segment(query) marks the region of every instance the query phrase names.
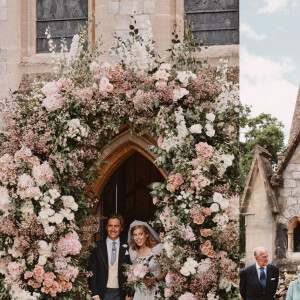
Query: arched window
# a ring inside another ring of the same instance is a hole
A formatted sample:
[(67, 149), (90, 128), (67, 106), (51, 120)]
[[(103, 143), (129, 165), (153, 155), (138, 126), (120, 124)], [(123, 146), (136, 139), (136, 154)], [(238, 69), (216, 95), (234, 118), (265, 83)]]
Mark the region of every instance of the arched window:
[(47, 38), (45, 34), (46, 27), (50, 27), (51, 34), (55, 44), (57, 45), (57, 50), (59, 50), (61, 37), (65, 39), (69, 48), (73, 36), (79, 32), (79, 25), (85, 25), (88, 19), (88, 0), (36, 0), (36, 52), (38, 53), (49, 52)]
[(289, 220), (287, 228), (288, 232), (288, 242), (287, 257), (289, 258), (296, 259), (300, 259), (300, 217), (298, 216), (294, 216)]
[(296, 226), (293, 231), (294, 247), (294, 252), (300, 252), (300, 224), (298, 220), (297, 226)]

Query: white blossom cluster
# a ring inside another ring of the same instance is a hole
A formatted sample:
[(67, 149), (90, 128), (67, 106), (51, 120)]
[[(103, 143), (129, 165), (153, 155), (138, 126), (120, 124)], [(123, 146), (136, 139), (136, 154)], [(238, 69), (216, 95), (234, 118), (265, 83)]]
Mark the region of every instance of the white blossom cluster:
[(218, 68), (217, 72), (218, 70), (219, 75), (217, 78), (218, 81), (222, 83), (222, 90), (220, 94), (218, 96), (215, 101), (215, 108), (219, 115), (223, 113), (227, 110), (234, 109), (235, 112), (239, 112), (239, 107), (240, 103), (239, 98), (239, 85), (227, 81), (226, 75), (228, 71), (228, 62), (225, 60), (220, 60), (221, 64)]
[(177, 135), (176, 135), (171, 131), (166, 131), (166, 135), (164, 138), (161, 148), (169, 152), (171, 148), (180, 148), (183, 144), (185, 141), (186, 136), (190, 133), (189, 132), (186, 126), (186, 124), (183, 113), (183, 110), (180, 106), (177, 111), (175, 113), (175, 117), (177, 125), (176, 127), (177, 131)]
[(185, 87), (189, 84), (190, 80), (195, 79), (197, 78), (196, 74), (192, 73), (194, 72), (188, 71), (178, 71), (177, 74), (177, 78)]
[(83, 126), (81, 124), (79, 119), (72, 119), (67, 122), (68, 129), (66, 134), (68, 137), (76, 139), (77, 141), (81, 141), (82, 139), (82, 137), (87, 137), (88, 135), (88, 130)]
[(49, 244), (45, 241), (44, 240), (40, 240), (39, 243), (39, 251), (38, 249), (39, 257), (38, 264), (41, 265), (45, 265), (47, 261), (47, 257), (48, 258), (52, 256), (52, 245), (50, 242)]
[(35, 292), (31, 295), (32, 294), (28, 291), (21, 289), (22, 288), (18, 285), (20, 284), (14, 283), (16, 284), (13, 284), (9, 292), (12, 300), (37, 300), (40, 298), (40, 294)]
[(126, 42), (116, 39), (116, 50), (125, 66), (129, 69), (133, 70), (134, 73), (139, 76), (145, 75), (147, 73), (157, 67), (157, 63), (153, 54), (154, 48), (152, 30), (151, 24), (148, 20), (145, 26), (145, 30), (143, 33), (143, 37), (139, 39), (135, 39), (134, 37), (130, 37)]
[(45, 194), (40, 203), (42, 207), (38, 215), (40, 223), (42, 224), (46, 234), (51, 235), (55, 229), (55, 225), (61, 224), (65, 218), (68, 222), (74, 220), (75, 216), (73, 211), (78, 211), (78, 205), (72, 196), (62, 196), (61, 198), (63, 202), (64, 207), (59, 210), (61, 211), (57, 212), (51, 207), (60, 196), (60, 193), (55, 189), (51, 189), (53, 190), (49, 190), (49, 195)]
[(67, 61), (69, 65), (71, 63), (78, 58), (78, 55), (81, 51), (82, 46), (80, 42), (80, 36), (77, 34), (73, 36), (72, 41), (70, 48), (68, 59)]
[(198, 266), (199, 265), (197, 261), (190, 257), (188, 257), (186, 261), (180, 271), (181, 274), (185, 276), (190, 276), (191, 274), (195, 274), (197, 270), (196, 269)]
[(220, 152), (216, 151), (215, 150), (214, 156), (213, 158), (216, 163), (216, 164), (218, 167), (218, 171), (220, 176), (224, 176), (222, 175), (225, 173), (226, 169), (232, 165), (233, 161), (235, 158), (233, 154), (220, 154)]

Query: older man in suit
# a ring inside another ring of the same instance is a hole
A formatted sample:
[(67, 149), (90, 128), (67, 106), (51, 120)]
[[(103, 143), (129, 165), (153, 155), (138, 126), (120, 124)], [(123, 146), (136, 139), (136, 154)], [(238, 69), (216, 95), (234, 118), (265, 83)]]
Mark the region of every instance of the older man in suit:
[(107, 239), (97, 243), (97, 246), (91, 256), (88, 270), (94, 274), (88, 279), (90, 289), (95, 300), (132, 300), (133, 296), (127, 296), (126, 292), (123, 288), (123, 286), (126, 281), (124, 274), (125, 268), (121, 265), (126, 264), (131, 264), (130, 259), (127, 242), (120, 239), (120, 234), (123, 229), (124, 222), (123, 217), (119, 214), (113, 214), (108, 218), (106, 227), (107, 233)]
[(244, 300), (274, 300), (274, 296), (276, 292), (277, 287), (279, 278), (279, 269), (275, 266), (268, 264), (268, 252), (265, 248), (261, 247), (254, 248), (254, 255), (256, 263), (242, 270), (240, 274), (240, 293), (243, 299)]

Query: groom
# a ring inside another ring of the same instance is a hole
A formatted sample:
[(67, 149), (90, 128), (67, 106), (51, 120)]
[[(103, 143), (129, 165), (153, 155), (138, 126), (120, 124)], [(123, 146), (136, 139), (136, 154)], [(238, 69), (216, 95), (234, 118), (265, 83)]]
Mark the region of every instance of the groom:
[(124, 283), (126, 282), (126, 278), (124, 275), (125, 268), (121, 264), (131, 264), (128, 249), (126, 242), (120, 239), (120, 234), (123, 229), (124, 224), (124, 220), (121, 215), (116, 213), (109, 216), (107, 222), (106, 230), (107, 230), (107, 239), (97, 243), (97, 246), (94, 250), (91, 256), (88, 270), (94, 274), (88, 279), (90, 289), (95, 300), (132, 300), (133, 296), (127, 296), (123, 288)]

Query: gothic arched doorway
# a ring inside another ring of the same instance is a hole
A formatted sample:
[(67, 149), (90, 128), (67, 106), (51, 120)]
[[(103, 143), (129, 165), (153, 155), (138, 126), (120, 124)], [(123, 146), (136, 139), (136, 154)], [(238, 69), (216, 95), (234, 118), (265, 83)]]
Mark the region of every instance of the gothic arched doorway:
[[(155, 211), (156, 210), (151, 198), (149, 185), (154, 182), (164, 182), (164, 177), (155, 165), (144, 156), (138, 152), (135, 152), (128, 158), (116, 169), (107, 182), (100, 196), (100, 201), (97, 210), (97, 215), (106, 217), (112, 213), (118, 212), (122, 214), (125, 220), (125, 226), (122, 234), (123, 238), (127, 239), (127, 234), (130, 223), (136, 219), (148, 222), (153, 219)], [(101, 221), (101, 238), (105, 237), (104, 221)]]

